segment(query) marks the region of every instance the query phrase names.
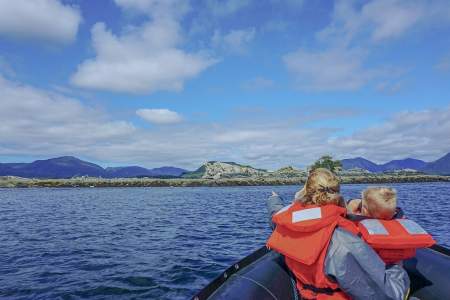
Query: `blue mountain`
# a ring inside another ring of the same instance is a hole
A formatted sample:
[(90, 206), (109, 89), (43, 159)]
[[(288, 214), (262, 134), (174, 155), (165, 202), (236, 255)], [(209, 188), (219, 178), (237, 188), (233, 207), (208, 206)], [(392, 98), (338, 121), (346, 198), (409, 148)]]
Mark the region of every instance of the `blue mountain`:
[(162, 167), (151, 169), (152, 173), (155, 175), (153, 176), (170, 176), (179, 177), (183, 175), (184, 173), (188, 172), (187, 170), (180, 168), (168, 166), (163, 166), (165, 167)]
[(126, 167), (109, 167), (105, 169), (105, 177), (112, 178), (119, 178), (138, 177), (142, 177), (146, 176), (150, 177), (154, 175), (151, 171), (151, 170), (141, 167), (137, 166), (128, 166)]
[(427, 163), (421, 160), (409, 158), (405, 158), (407, 159), (399, 160), (393, 160), (380, 166), (383, 172), (384, 171), (388, 171), (406, 169), (423, 170), (427, 164)]
[(433, 174), (450, 175), (450, 153), (433, 162), (428, 163), (424, 168), (423, 171), (427, 173)]
[(372, 172), (381, 172), (381, 170), (380, 166), (375, 163), (371, 161), (361, 157), (356, 157), (358, 158), (346, 159), (341, 160), (342, 166), (345, 170), (357, 168), (363, 169)]
[(12, 163), (0, 164), (0, 175), (3, 176), (7, 175), (31, 178), (68, 178), (76, 176), (82, 176), (84, 175), (98, 177), (104, 175), (104, 169), (100, 166), (89, 162), (83, 161), (77, 158), (70, 156), (61, 157), (44, 160), (38, 160), (31, 163)]
[(164, 167), (149, 169), (137, 166), (129, 166), (127, 167), (109, 167), (105, 169), (106, 173), (105, 177), (112, 178), (116, 178), (139, 177), (179, 177), (183, 174), (187, 172), (187, 170), (179, 168), (166, 166)]
[(431, 162), (425, 162), (421, 160), (410, 158), (399, 160), (393, 160), (384, 164), (377, 164), (370, 161), (364, 158), (360, 157), (349, 159), (344, 159), (340, 162), (342, 162), (343, 169), (347, 170), (354, 168), (359, 168), (367, 170), (375, 173), (398, 170), (407, 169), (412, 169), (429, 174), (433, 174), (450, 175), (450, 153), (449, 153), (435, 161)]
[(16, 176), (30, 178), (69, 178), (79, 176), (86, 176), (110, 178), (141, 177), (178, 177), (188, 171), (180, 168), (170, 167), (164, 167), (152, 169), (148, 169), (136, 166), (109, 168), (104, 169), (100, 166), (90, 162), (84, 161), (72, 156), (65, 156), (44, 160), (38, 160), (31, 163), (0, 163), (0, 176)]

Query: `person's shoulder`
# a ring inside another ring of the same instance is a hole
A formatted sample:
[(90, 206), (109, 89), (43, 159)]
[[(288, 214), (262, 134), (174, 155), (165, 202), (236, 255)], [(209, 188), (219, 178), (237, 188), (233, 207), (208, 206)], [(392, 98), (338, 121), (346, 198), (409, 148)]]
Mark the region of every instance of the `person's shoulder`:
[(332, 245), (333, 250), (332, 248), (331, 252), (338, 253), (342, 256), (350, 256), (355, 258), (359, 256), (359, 259), (372, 259), (372, 256), (376, 254), (374, 250), (362, 239), (358, 236), (342, 228), (337, 227), (333, 234), (330, 246)]
[(348, 266), (345, 265), (350, 261), (353, 261), (356, 254), (360, 252), (361, 248), (364, 247), (363, 242), (358, 236), (338, 226), (334, 231), (327, 252), (326, 260), (325, 264), (328, 268), (329, 274), (335, 274), (340, 270), (346, 270)]
[(363, 242), (360, 237), (354, 234), (347, 230), (340, 227), (337, 227), (334, 232), (332, 237), (332, 241), (335, 246), (339, 246), (350, 250), (352, 248), (355, 246), (360, 246)]

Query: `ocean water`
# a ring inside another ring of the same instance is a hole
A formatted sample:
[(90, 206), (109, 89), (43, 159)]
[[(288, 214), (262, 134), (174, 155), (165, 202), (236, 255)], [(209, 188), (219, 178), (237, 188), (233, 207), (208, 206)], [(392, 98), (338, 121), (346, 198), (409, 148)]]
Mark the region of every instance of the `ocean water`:
[[(187, 299), (230, 265), (263, 245), (270, 233), (265, 204), (265, 200), (273, 189), (288, 201), (299, 188), (295, 186), (270, 187), (171, 188), (13, 189), (0, 189), (0, 299)], [(423, 183), (419, 184), (392, 184), (398, 191), (400, 205), (409, 217), (417, 221), (435, 237), (440, 244), (450, 247), (450, 183)], [(366, 185), (343, 185), (342, 192), (346, 199), (357, 197)]]

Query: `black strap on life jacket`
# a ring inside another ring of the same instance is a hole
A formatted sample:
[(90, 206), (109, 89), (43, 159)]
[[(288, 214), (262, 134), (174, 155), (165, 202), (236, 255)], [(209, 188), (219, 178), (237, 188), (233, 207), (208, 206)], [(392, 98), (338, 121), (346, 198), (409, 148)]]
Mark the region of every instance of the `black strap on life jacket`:
[(317, 294), (321, 294), (332, 295), (336, 292), (341, 291), (341, 289), (339, 288), (333, 289), (328, 287), (326, 288), (320, 288), (312, 285), (306, 284), (302, 284), (302, 287), (305, 289), (310, 290)]

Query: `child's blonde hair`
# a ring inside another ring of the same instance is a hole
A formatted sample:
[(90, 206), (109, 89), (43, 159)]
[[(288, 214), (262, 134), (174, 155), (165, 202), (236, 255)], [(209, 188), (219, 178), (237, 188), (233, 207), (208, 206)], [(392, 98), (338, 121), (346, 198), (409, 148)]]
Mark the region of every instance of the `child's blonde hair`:
[(392, 219), (395, 213), (397, 202), (396, 190), (392, 188), (384, 187), (376, 187), (372, 188), (368, 188), (362, 192), (362, 200), (366, 207), (368, 213), (370, 217), (381, 219)]
[(342, 205), (342, 198), (339, 193), (340, 191), (340, 185), (337, 176), (327, 169), (323, 168), (318, 168), (312, 171), (311, 171), (303, 188), (295, 194), (296, 201), (300, 201), (304, 204), (323, 205), (329, 204)]

